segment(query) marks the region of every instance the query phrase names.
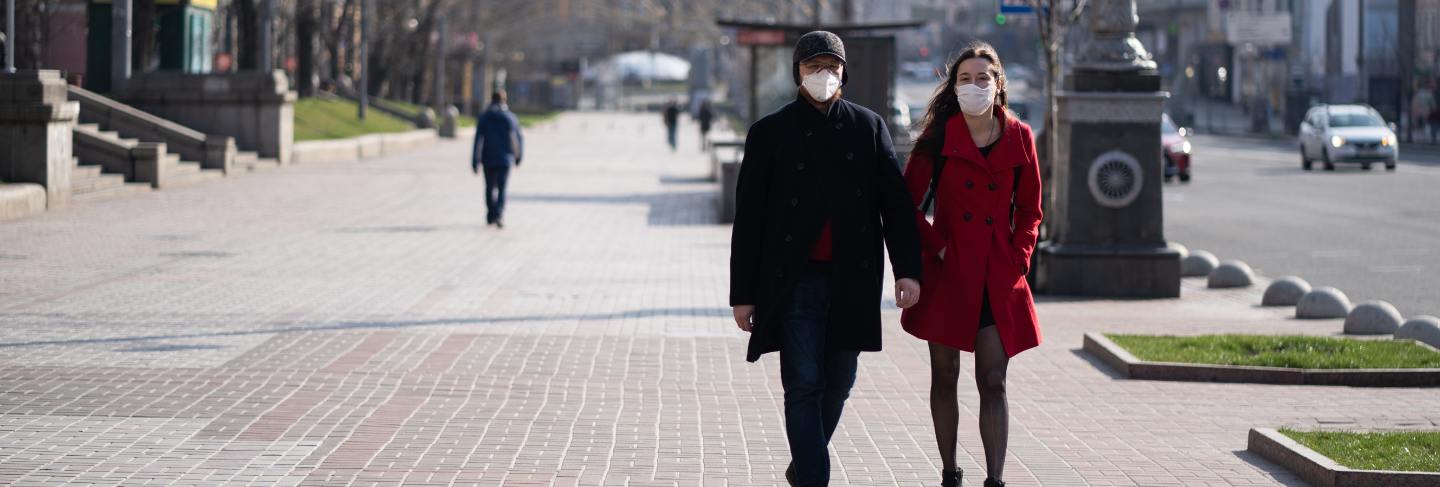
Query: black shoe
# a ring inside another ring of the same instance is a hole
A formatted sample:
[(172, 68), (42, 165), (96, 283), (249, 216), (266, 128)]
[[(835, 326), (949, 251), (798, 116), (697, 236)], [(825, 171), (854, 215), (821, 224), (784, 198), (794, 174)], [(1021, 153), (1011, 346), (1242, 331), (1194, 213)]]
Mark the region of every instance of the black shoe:
[(497, 229), (502, 229), (504, 228), (504, 224), (502, 220), (496, 220), (494, 223)]
[(962, 485), (963, 469), (957, 468), (952, 471), (941, 471), (942, 479), (941, 487), (959, 487)]
[(991, 478), (987, 478), (984, 482), (984, 487), (1005, 487), (1005, 482), (995, 479)]
[(786, 480), (790, 486), (795, 486), (799, 483), (796, 479), (795, 468), (792, 461), (785, 472), (785, 476)]

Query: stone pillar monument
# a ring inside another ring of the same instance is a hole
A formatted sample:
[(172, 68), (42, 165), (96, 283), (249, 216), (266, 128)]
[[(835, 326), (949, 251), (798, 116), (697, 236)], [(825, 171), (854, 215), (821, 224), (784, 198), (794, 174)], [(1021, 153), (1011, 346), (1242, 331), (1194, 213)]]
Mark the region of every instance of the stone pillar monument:
[(1054, 199), (1050, 239), (1042, 244), (1037, 269), (1037, 288), (1050, 294), (1158, 298), (1179, 296), (1181, 257), (1177, 248), (1168, 244), (1163, 235), (1161, 125), (1164, 101), (1168, 94), (1160, 90), (1160, 79), (1153, 61), (1133, 33), (1138, 21), (1134, 0), (1092, 0), (1087, 15), (1091, 39), (1066, 78), (1065, 89), (1057, 94), (1058, 114), (1056, 127), (1059, 146), (1052, 176)]
[(36, 183), (45, 187), (47, 207), (54, 208), (63, 206), (68, 202), (71, 191), (70, 177), (75, 165), (72, 149), (73, 128), (79, 113), (79, 103), (68, 101), (66, 83), (57, 70), (20, 70), (12, 74), (0, 74), (0, 180), (12, 183)]

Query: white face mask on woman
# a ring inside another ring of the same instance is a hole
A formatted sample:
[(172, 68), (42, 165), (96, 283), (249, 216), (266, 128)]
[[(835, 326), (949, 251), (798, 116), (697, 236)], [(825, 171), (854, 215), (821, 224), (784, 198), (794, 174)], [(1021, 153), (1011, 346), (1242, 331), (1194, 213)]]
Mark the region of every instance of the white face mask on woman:
[(840, 78), (834, 73), (828, 70), (821, 70), (804, 77), (802, 83), (803, 88), (807, 91), (814, 100), (821, 102), (827, 102), (833, 97), (839, 89), (841, 84)]
[(973, 83), (956, 86), (955, 91), (959, 105), (964, 113), (973, 116), (983, 115), (992, 105), (996, 93), (994, 84), (988, 84), (983, 88)]

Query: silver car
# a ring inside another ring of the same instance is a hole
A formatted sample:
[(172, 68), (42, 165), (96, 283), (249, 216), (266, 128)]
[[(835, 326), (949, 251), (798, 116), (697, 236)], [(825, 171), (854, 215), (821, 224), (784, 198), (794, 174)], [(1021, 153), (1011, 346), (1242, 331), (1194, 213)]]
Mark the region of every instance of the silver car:
[(1335, 170), (1335, 163), (1359, 163), (1364, 170), (1370, 170), (1373, 163), (1383, 163), (1388, 171), (1396, 168), (1399, 150), (1398, 142), (1392, 126), (1388, 125), (1376, 110), (1366, 105), (1321, 105), (1310, 109), (1299, 129), (1300, 152), (1303, 170), (1311, 170), (1313, 160), (1321, 161), (1325, 170)]

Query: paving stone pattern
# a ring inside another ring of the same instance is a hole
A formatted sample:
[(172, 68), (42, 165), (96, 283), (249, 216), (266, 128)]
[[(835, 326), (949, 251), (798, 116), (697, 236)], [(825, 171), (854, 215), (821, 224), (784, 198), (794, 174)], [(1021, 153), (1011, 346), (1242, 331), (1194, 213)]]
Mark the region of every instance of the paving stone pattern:
[[(716, 192), (690, 126), (682, 127), (680, 152), (668, 151), (658, 115), (572, 114), (527, 133), (531, 151), (513, 176), (506, 230), (485, 228), (481, 179), (468, 172), (468, 141), (442, 143), (413, 153), (357, 162), (311, 165), (84, 205), (0, 225), (0, 484), (205, 485), (776, 485), (789, 458), (784, 437), (777, 359), (743, 362), (745, 335), (733, 328), (726, 305), (729, 227), (713, 224)], [(1079, 350), (1084, 331), (1190, 334), (1216, 332), (1339, 334), (1340, 320), (1296, 322), (1288, 309), (1258, 308), (1260, 289), (1206, 290), (1203, 279), (1187, 279), (1179, 301), (1043, 300), (1040, 309), (1046, 342), (1013, 361), (1009, 381), (1013, 423), (1006, 477), (1012, 485), (1304, 485), (1296, 477), (1244, 451), (1249, 427), (1440, 428), (1440, 395), (1433, 390), (1175, 383), (1122, 380)], [(939, 470), (928, 410), (928, 358), (923, 344), (900, 331), (892, 297), (886, 297), (886, 351), (862, 355), (860, 377), (833, 445), (836, 485), (935, 485)], [(976, 392), (967, 379), (962, 394), (961, 462), (971, 479), (982, 478)]]

